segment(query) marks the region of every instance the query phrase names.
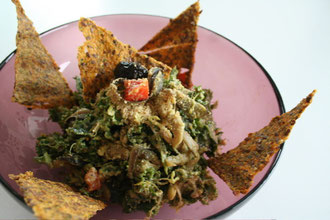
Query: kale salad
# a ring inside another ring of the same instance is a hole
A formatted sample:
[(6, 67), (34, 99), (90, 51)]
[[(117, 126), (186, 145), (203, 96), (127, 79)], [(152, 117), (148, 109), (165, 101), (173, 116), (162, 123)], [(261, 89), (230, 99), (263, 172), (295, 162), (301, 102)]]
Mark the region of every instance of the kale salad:
[(214, 155), (220, 145), (222, 145), (221, 132), (216, 126), (211, 113), (216, 104), (211, 104), (212, 94), (210, 90), (195, 87), (191, 90), (185, 88), (177, 78), (178, 71), (174, 68), (169, 78), (165, 79), (161, 69), (155, 68), (147, 69), (136, 63), (121, 62), (115, 69), (115, 80), (106, 88), (101, 90), (92, 102), (87, 103), (83, 100), (81, 78), (76, 78), (76, 91), (74, 95), (75, 103), (71, 108), (63, 107), (57, 107), (49, 110), (50, 119), (60, 125), (62, 132), (39, 136), (36, 147), (37, 155), (36, 162), (44, 163), (51, 167), (66, 167), (65, 181), (76, 190), (86, 195), (105, 201), (121, 204), (125, 212), (132, 212), (136, 210), (143, 210), (149, 217), (157, 214), (161, 206), (166, 203), (177, 209), (199, 201), (204, 205), (217, 198), (217, 190), (215, 181), (208, 172), (206, 158)]

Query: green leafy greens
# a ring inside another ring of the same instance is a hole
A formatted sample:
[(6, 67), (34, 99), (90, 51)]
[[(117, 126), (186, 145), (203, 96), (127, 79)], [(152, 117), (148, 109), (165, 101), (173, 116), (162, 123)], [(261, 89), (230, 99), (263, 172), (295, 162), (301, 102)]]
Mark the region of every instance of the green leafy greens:
[[(164, 80), (162, 90), (145, 102), (129, 103), (120, 98), (120, 87), (113, 84), (99, 92), (94, 103), (86, 103), (82, 94), (82, 85), (80, 79), (75, 77), (77, 90), (74, 94), (75, 104), (72, 108), (59, 107), (49, 110), (50, 119), (60, 125), (62, 132), (39, 136), (36, 147), (37, 154), (36, 161), (40, 163), (44, 163), (51, 167), (66, 167), (67, 173), (65, 177), (68, 184), (85, 194), (99, 199), (106, 200), (122, 204), (124, 212), (132, 212), (136, 210), (143, 210), (149, 217), (157, 214), (162, 204), (167, 203), (176, 208), (199, 201), (206, 204), (217, 197), (217, 192), (213, 178), (208, 174), (205, 154), (212, 156), (222, 142), (221, 133), (213, 121), (211, 111), (214, 106), (211, 103), (212, 91), (196, 87), (192, 90), (185, 89), (176, 77), (178, 71), (174, 68), (169, 79)], [(95, 167), (97, 180), (102, 184), (98, 187), (92, 188), (88, 175)], [(180, 144), (176, 148), (172, 145), (175, 138), (182, 138)], [(183, 130), (179, 130), (182, 120)], [(172, 125), (177, 123), (177, 127)]]

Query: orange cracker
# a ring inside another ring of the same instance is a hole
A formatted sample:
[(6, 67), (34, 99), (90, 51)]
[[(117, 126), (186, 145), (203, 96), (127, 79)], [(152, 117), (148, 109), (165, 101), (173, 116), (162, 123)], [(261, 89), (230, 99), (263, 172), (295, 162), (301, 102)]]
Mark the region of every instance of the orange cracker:
[(184, 86), (188, 87), (188, 88), (192, 86), (191, 79), (191, 74), (194, 63), (194, 55), (196, 43), (184, 43), (183, 44), (175, 45), (169, 47), (165, 47), (146, 53), (147, 55), (152, 57), (166, 64), (171, 67), (176, 67), (179, 69), (184, 68), (189, 70), (184, 74), (187, 74), (187, 77), (185, 78), (185, 82), (182, 82)]
[(156, 67), (162, 68), (166, 77), (168, 77), (171, 71), (171, 68), (164, 64), (146, 55), (138, 54), (136, 49), (119, 41), (110, 31), (96, 25), (92, 20), (85, 18), (80, 18), (79, 27), (86, 39), (83, 45), (78, 48), (78, 62), (83, 86), (84, 98), (87, 100), (93, 99), (100, 90), (108, 86), (110, 82), (114, 79), (114, 70), (120, 61), (137, 62), (143, 65), (147, 68)]
[(279, 116), (274, 117), (268, 125), (257, 132), (249, 134), (237, 147), (225, 153), (216, 156), (208, 160), (209, 166), (222, 180), (224, 180), (236, 196), (238, 193), (246, 194), (251, 186), (252, 185), (254, 176), (264, 168), (268, 163), (273, 155), (278, 152), (282, 143), (287, 139), (296, 121), (311, 102), (316, 91), (315, 90), (304, 99), (294, 108), (290, 111)]
[(95, 215), (98, 210), (104, 209), (107, 206), (102, 202), (73, 191), (72, 188), (67, 185), (62, 183), (39, 179), (33, 176), (33, 172), (27, 171), (26, 173), (17, 175), (10, 174), (9, 177), (18, 184), (23, 194), (25, 202), (33, 209), (35, 215), (40, 219), (88, 219)]
[(200, 8), (199, 1), (197, 2), (193, 4), (184, 11), (174, 19), (170, 21), (167, 25), (142, 47), (141, 47), (140, 51), (144, 51), (145, 52), (161, 48), (165, 46), (171, 46), (184, 43), (197, 43), (197, 24), (200, 12)]
[(69, 87), (67, 82), (60, 72), (58, 67), (53, 58), (48, 52), (42, 43), (37, 32), (36, 31), (31, 20), (26, 16), (19, 0), (11, 0), (16, 5), (18, 24), (16, 39), (16, 43), (17, 47), (15, 65), (15, 83), (12, 101), (19, 103), (31, 108), (50, 108), (61, 105), (66, 106), (72, 105), (72, 91)]
[(170, 20), (169, 24), (166, 26), (159, 32), (140, 49), (141, 52), (145, 52), (150, 56), (172, 67), (176, 66), (180, 69), (184, 68), (188, 70), (185, 74), (183, 85), (189, 89), (192, 85), (191, 76), (195, 60), (194, 55), (196, 49), (197, 39), (197, 24), (199, 17), (200, 12), (200, 8), (199, 1), (198, 1), (189, 7), (173, 20)]

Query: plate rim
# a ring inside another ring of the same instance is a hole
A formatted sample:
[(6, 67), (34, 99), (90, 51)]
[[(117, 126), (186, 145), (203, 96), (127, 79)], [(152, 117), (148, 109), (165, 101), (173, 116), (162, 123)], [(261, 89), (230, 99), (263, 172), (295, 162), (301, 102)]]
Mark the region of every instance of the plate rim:
[[(240, 199), (233, 204), (226, 208), (212, 215), (204, 218), (207, 219), (211, 219), (226, 215), (229, 215), (233, 212), (238, 209), (242, 206), (250, 199), (255, 195), (256, 191), (260, 189), (264, 184), (269, 177), (279, 160), (281, 154), (283, 150), (285, 142), (280, 145), (280, 149), (275, 156), (274, 160), (267, 172), (262, 178), (256, 186)], [(257, 64), (267, 78), (270, 83), (272, 87), (278, 103), (279, 107), (280, 115), (286, 112), (283, 100), (280, 92), (277, 86), (272, 78), (265, 68), (248, 52), (236, 43), (224, 36), (210, 29), (200, 25), (197, 26), (200, 28), (206, 30), (224, 39), (235, 46), (243, 52)], [(0, 182), (6, 190), (10, 192), (13, 197), (22, 204), (27, 209), (33, 214), (32, 208), (28, 206), (25, 202), (23, 197), (16, 192), (8, 183), (3, 177), (0, 173)], [(115, 14), (105, 14), (96, 16), (88, 17), (92, 19), (95, 18), (113, 16), (136, 16), (157, 17), (167, 19), (172, 19), (165, 16), (148, 14), (138, 13), (117, 13)], [(0, 71), (12, 58), (16, 53), (16, 48), (6, 57), (1, 61), (0, 66)], [(79, 21), (80, 20), (74, 20), (54, 27), (47, 30), (39, 34), (40, 37), (45, 34), (59, 28)]]

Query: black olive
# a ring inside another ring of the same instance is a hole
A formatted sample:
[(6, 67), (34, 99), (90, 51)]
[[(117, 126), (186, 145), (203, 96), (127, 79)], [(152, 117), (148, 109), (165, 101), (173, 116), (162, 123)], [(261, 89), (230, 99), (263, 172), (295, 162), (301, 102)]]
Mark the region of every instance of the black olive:
[(132, 62), (120, 62), (116, 67), (114, 71), (114, 74), (115, 78), (137, 79), (142, 78), (147, 78), (148, 76), (148, 70), (139, 64)]

